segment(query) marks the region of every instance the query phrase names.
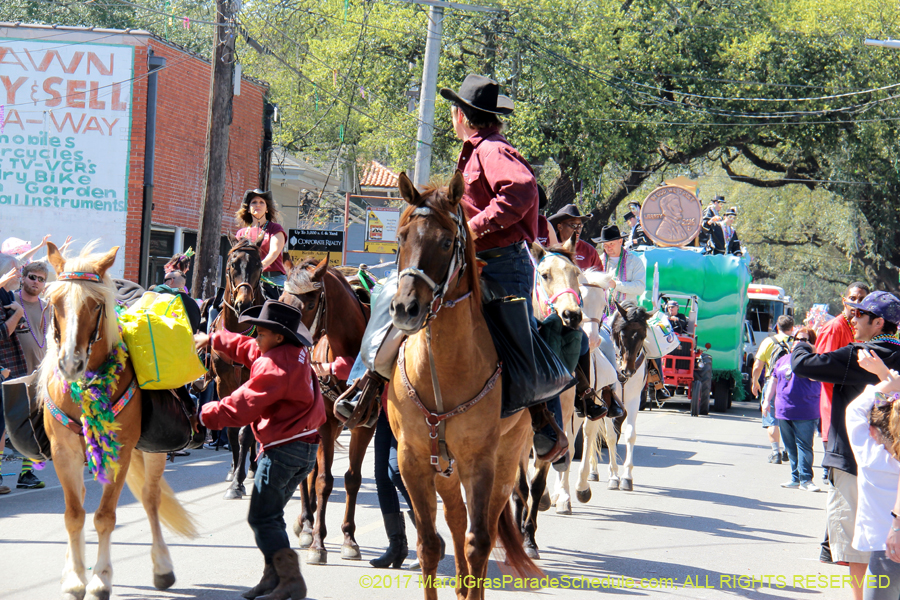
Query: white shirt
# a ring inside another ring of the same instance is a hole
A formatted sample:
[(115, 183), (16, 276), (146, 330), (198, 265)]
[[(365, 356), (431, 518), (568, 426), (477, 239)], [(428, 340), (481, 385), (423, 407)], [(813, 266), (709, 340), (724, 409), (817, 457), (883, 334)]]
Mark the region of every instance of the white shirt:
[[(622, 250), (626, 257), (625, 272), (625, 281), (616, 278), (615, 297), (619, 302), (630, 301), (637, 304), (637, 299), (646, 289), (646, 271), (643, 261), (635, 252)], [(603, 254), (604, 272), (617, 274), (622, 254), (618, 257), (613, 257)]]
[(869, 435), (868, 414), (875, 402), (875, 388), (869, 384), (864, 392), (846, 408), (846, 424), (851, 445), (858, 467), (858, 503), (852, 547), (860, 551), (884, 551), (892, 520), (891, 514), (896, 500), (898, 483), (900, 479), (900, 463), (880, 444)]

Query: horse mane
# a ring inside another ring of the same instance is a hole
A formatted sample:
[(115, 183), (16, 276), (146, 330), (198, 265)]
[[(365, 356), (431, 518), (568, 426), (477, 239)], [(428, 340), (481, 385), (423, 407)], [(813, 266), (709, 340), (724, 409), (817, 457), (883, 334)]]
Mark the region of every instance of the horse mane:
[[(106, 314), (105, 324), (102, 334), (103, 338), (110, 341), (111, 348), (121, 341), (117, 319), (114, 283), (108, 272), (103, 275), (100, 283), (80, 280), (76, 281), (56, 281), (48, 285), (45, 292), (47, 299), (59, 293), (65, 294), (67, 313), (72, 313), (89, 299), (104, 305)], [(94, 252), (100, 240), (94, 240), (87, 244), (78, 255), (71, 258), (65, 257), (65, 271), (96, 273), (95, 265), (105, 254)], [(49, 326), (46, 338), (46, 353), (39, 368), (39, 381), (42, 389), (46, 389), (45, 385), (56, 369), (58, 348)]]
[[(447, 194), (447, 186), (439, 187), (431, 184), (421, 194), (422, 202), (420, 206), (428, 207), (433, 210), (432, 214), (441, 226), (451, 231), (456, 230), (456, 224), (449, 215), (454, 212)], [(474, 297), (480, 298), (480, 288), (473, 235), (466, 221), (465, 223), (466, 239), (465, 257), (466, 265), (465, 278)], [(413, 216), (414, 210), (419, 207), (409, 205), (402, 215), (397, 229), (407, 226)]]
[(564, 249), (562, 244), (557, 244), (545, 249), (550, 253), (560, 255), (566, 258), (573, 264), (577, 266), (575, 252)]

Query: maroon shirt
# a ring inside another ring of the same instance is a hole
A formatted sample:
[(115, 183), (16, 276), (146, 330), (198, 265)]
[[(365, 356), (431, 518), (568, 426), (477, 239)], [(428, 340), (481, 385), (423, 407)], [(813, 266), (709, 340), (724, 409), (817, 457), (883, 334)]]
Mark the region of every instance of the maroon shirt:
[(463, 174), (466, 185), (463, 201), (470, 227), (478, 237), (475, 242), (477, 251), (504, 247), (524, 240), (530, 243), (535, 240), (537, 233), (539, 200), (536, 181), (532, 169), (525, 159), (513, 148), (497, 128), (488, 128), (478, 132), (464, 143), (458, 162), (458, 168)]
[(538, 219), (537, 233), (535, 240), (543, 246), (548, 248), (549, 244), (549, 236), (550, 226), (549, 222), (545, 216), (539, 214)]
[(603, 270), (603, 264), (596, 249), (592, 246), (583, 240), (579, 239), (576, 245), (575, 251), (576, 257), (576, 262), (579, 268), (586, 270), (592, 267), (599, 270)]
[[(260, 246), (260, 258), (263, 259), (268, 256), (273, 239), (279, 232), (285, 236), (285, 241), (287, 241), (287, 235), (284, 229), (280, 224), (269, 221), (263, 231), (263, 241)], [(236, 238), (246, 238), (252, 242), (256, 242), (259, 235), (259, 229), (254, 227), (246, 227), (238, 230)], [(283, 261), (283, 251), (276, 258), (263, 272), (274, 272), (287, 275)]]

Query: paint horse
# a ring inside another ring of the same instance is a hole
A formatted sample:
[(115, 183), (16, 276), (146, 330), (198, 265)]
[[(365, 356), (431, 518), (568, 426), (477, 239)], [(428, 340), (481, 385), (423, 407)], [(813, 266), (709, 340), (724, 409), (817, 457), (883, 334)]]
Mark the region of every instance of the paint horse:
[[(65, 524), (68, 535), (67, 557), (62, 576), (61, 592), (63, 600), (108, 600), (112, 587), (111, 536), (116, 523), (116, 510), (123, 484), (127, 482), (134, 496), (141, 500), (148, 517), (152, 538), (153, 586), (166, 590), (176, 582), (172, 563), (159, 523), (188, 538), (196, 535), (196, 526), (163, 478), (167, 454), (144, 453), (134, 448), (141, 435), (142, 403), (141, 391), (118, 328), (115, 309), (115, 287), (107, 272), (114, 263), (118, 246), (103, 254), (90, 254), (91, 244), (77, 258), (65, 259), (53, 243), (48, 243), (48, 258), (57, 273), (57, 281), (47, 288), (50, 328), (47, 343), (47, 353), (39, 372), (41, 395), (47, 399), (43, 422), (50, 442), (53, 464), (65, 496)], [(85, 496), (84, 469), (86, 454), (91, 471), (103, 485), (103, 494), (93, 519), (98, 536), (98, 558), (89, 574), (85, 566), (84, 501)]]
[[(513, 521), (510, 502), (520, 458), (526, 451), (532, 435), (530, 412), (523, 410), (506, 419), (500, 419), (501, 385), (498, 357), (482, 311), (473, 239), (460, 204), (465, 184), (458, 170), (447, 187), (426, 189), (421, 195), (403, 172), (399, 177), (400, 194), (409, 205), (402, 215), (398, 230), (398, 289), (389, 305), (394, 327), (409, 336), (402, 345), (388, 388), (388, 418), (398, 441), (398, 462), (415, 512), (418, 538), (417, 553), (424, 577), (435, 578), (440, 554), (440, 540), (435, 528), (437, 493), (443, 498), (445, 517), (452, 533), (457, 579), (456, 597), (477, 600), (483, 599), (489, 556), (498, 537), (502, 542), (508, 564), (521, 574), (541, 573), (524, 552), (520, 533)], [(424, 591), (426, 600), (437, 600), (437, 589), (426, 584)]]
[[(303, 322), (314, 336), (313, 361), (320, 363), (332, 362), (338, 356), (354, 358), (358, 353), (369, 315), (368, 308), (363, 305), (345, 278), (337, 269), (328, 267), (327, 257), (320, 262), (308, 258), (292, 270), (280, 300), (299, 308), (303, 314)], [(346, 383), (333, 376), (320, 380), (328, 420), (319, 429), (320, 441), (315, 469), (301, 486), (302, 510), (293, 528), (300, 541), (300, 547), (307, 548), (307, 564), (327, 564), (327, 552), (324, 542), (327, 535), (326, 520), (326, 508), (334, 483), (332, 468), (336, 441), (343, 429), (343, 424), (334, 416), (333, 407), (335, 400), (346, 388)], [(356, 501), (362, 480), (362, 465), (366, 450), (374, 434), (374, 428), (358, 427), (351, 430), (348, 471), (344, 475), (346, 498), (345, 513), (341, 528), (344, 535), (340, 557), (350, 560), (361, 560), (361, 555), (355, 537), (355, 515)]]
[[(532, 254), (536, 263), (535, 286), (533, 296), (533, 307), (537, 316), (544, 319), (553, 310), (559, 315), (565, 327), (578, 330), (583, 317), (579, 287), (580, 268), (575, 263), (574, 252), (576, 240), (574, 236), (563, 244), (548, 249), (536, 244), (532, 244)], [(540, 558), (535, 537), (537, 528), (537, 514), (542, 505), (541, 500), (545, 494), (550, 463), (534, 458), (534, 475), (529, 484), (527, 476), (529, 455), (527, 447), (520, 459), (517, 481), (517, 492), (513, 496), (517, 521), (523, 533), (525, 553), (534, 560)], [(562, 427), (568, 439), (570, 454), (574, 451), (575, 438), (574, 423), (575, 401), (575, 388), (570, 388), (560, 395), (562, 411)], [(571, 508), (563, 500), (556, 511), (561, 514), (571, 514)]]

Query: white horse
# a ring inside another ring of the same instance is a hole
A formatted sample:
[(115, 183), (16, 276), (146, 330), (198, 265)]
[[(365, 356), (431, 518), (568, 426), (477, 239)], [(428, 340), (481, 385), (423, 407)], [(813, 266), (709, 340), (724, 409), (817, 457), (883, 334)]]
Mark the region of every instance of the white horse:
[[(608, 489), (621, 489), (630, 492), (633, 488), (633, 452), (636, 439), (636, 418), (639, 411), (640, 397), (646, 378), (646, 358), (641, 359), (634, 372), (623, 384), (618, 381), (615, 369), (599, 349), (600, 337), (599, 330), (600, 324), (589, 319), (582, 326), (589, 336), (592, 350), (591, 361), (591, 385), (598, 391), (609, 385), (614, 385), (615, 392), (622, 400), (627, 414), (621, 431), (626, 443), (626, 455), (624, 463), (624, 476), (620, 477), (617, 460), (615, 427), (612, 419), (606, 418), (596, 421), (584, 420), (582, 425), (583, 449), (576, 494), (578, 501), (584, 503), (590, 501), (591, 493), (588, 477), (596, 462), (599, 441), (598, 432), (604, 437), (609, 453), (609, 476)], [(589, 270), (583, 274), (587, 285), (582, 286), (583, 312), (589, 317), (605, 314), (607, 305), (606, 293), (613, 275)], [(567, 480), (562, 487), (567, 488)]]

